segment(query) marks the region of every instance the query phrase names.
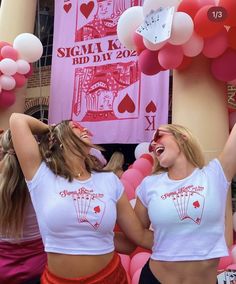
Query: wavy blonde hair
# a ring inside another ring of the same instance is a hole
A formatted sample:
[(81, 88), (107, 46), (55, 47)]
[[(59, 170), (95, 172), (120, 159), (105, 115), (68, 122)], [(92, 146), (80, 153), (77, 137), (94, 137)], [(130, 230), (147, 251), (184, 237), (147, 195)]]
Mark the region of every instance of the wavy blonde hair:
[[(201, 148), (199, 143), (192, 133), (189, 129), (183, 126), (176, 124), (169, 124), (161, 126), (161, 129), (164, 129), (172, 133), (179, 147), (181, 152), (183, 152), (187, 159), (192, 165), (196, 167), (201, 168), (205, 165), (205, 161), (202, 149)], [(155, 161), (153, 169), (153, 173), (165, 172), (169, 170), (168, 169), (161, 167), (157, 159), (154, 154), (154, 157)]]
[(124, 154), (118, 151), (115, 151), (112, 155), (109, 161), (105, 167), (103, 169), (107, 171), (112, 171), (119, 176), (120, 176), (120, 173), (123, 172), (123, 166), (125, 161)]
[(12, 142), (10, 130), (6, 130), (2, 135), (0, 140), (2, 156), (3, 158), (1, 162), (0, 195), (0, 236), (4, 238), (12, 238), (16, 239), (22, 237), (23, 231), (23, 227), (25, 212), (26, 205), (29, 200), (29, 194), (25, 180), (16, 155), (15, 155)]
[(89, 145), (83, 141), (75, 134), (71, 128), (70, 124), (71, 120), (65, 120), (60, 123), (54, 126), (50, 126), (48, 133), (42, 135), (40, 140), (39, 147), (42, 158), (53, 173), (60, 176), (65, 178), (69, 181), (73, 181), (73, 175), (70, 168), (66, 162), (65, 149), (68, 149), (76, 156), (84, 159), (85, 165), (88, 172), (91, 173), (91, 170), (100, 171), (96, 166), (89, 153), (88, 152), (88, 146), (101, 150), (104, 149), (94, 144)]

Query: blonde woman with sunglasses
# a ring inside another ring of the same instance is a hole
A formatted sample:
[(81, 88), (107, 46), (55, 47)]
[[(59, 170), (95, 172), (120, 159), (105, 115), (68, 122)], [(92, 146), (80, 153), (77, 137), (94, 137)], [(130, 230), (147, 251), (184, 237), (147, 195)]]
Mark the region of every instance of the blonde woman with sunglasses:
[(154, 154), (156, 162), (154, 174), (144, 179), (137, 190), (137, 200), (135, 208), (135, 212), (145, 227), (149, 228), (151, 223), (154, 233), (154, 243), (150, 259), (142, 269), (139, 284), (216, 284), (217, 270), (220, 257), (228, 255), (228, 251), (224, 235), (226, 198), (228, 189), (231, 181), (236, 172), (236, 125), (232, 130), (223, 150), (219, 156), (205, 165), (203, 154), (197, 141), (188, 129), (180, 125), (170, 124), (161, 126), (156, 132), (150, 144), (149, 150)]
[[(124, 188), (118, 177), (113, 172), (103, 172), (96, 169), (90, 157), (90, 148), (97, 148), (92, 142), (92, 133), (77, 122), (67, 120), (52, 126), (49, 126), (30, 116), (15, 113), (11, 115), (10, 126), (14, 147), (27, 183), (32, 201), (35, 209), (48, 260), (47, 265), (41, 280), (41, 284), (56, 284), (73, 283), (94, 284), (98, 283), (109, 284), (128, 284), (126, 273), (121, 263), (119, 255), (115, 251), (115, 247), (118, 252), (130, 251), (126, 241), (119, 233), (114, 241), (114, 227), (116, 222), (131, 241), (130, 249), (134, 249), (133, 242), (147, 248), (151, 248), (153, 241), (153, 233), (144, 228), (136, 216), (124, 192)], [(35, 135), (41, 136), (39, 144), (35, 139)]]

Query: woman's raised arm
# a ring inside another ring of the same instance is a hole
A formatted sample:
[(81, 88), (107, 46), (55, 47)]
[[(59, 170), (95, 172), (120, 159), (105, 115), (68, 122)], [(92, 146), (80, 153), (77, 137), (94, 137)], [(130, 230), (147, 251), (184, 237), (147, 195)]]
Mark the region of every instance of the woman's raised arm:
[(19, 113), (13, 113), (10, 118), (10, 128), (12, 135), (13, 145), (25, 177), (27, 180), (31, 180), (38, 168), (40, 164), (42, 159), (40, 154), (37, 139), (36, 141), (35, 135), (39, 135), (48, 132), (49, 129), (48, 125), (31, 116)]

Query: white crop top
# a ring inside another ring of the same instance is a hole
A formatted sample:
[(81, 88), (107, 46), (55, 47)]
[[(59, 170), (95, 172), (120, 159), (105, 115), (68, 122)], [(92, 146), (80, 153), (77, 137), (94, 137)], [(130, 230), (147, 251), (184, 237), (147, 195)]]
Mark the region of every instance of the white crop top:
[(226, 207), (227, 190), (230, 184), (226, 178), (220, 163), (217, 159), (215, 159), (202, 169), (195, 169), (193, 173), (188, 177), (182, 180), (170, 180), (167, 173), (163, 173), (146, 177), (137, 189), (137, 195), (143, 204), (148, 209), (148, 213), (154, 232), (154, 243), (151, 258), (155, 260), (172, 261), (202, 260), (207, 259), (216, 258), (228, 255), (228, 252), (224, 236), (225, 207)]
[(37, 215), (39, 226), (46, 252), (50, 252), (79, 255), (95, 255), (108, 253), (114, 251), (113, 232), (116, 220), (116, 204), (123, 193), (124, 189), (122, 184), (115, 174), (108, 172), (97, 173), (93, 172), (90, 178), (84, 181), (75, 180), (68, 182), (64, 177), (56, 176), (43, 161), (32, 180), (27, 182), (34, 207)]

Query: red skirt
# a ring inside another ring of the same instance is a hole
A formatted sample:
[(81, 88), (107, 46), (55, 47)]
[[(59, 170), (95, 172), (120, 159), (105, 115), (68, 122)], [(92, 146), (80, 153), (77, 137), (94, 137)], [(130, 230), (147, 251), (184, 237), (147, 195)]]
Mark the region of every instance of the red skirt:
[(6, 242), (0, 242), (0, 284), (15, 284), (24, 283), (35, 278), (40, 277), (44, 270), (47, 258), (44, 249), (41, 239), (37, 239), (35, 240), (29, 241), (18, 244)]
[(120, 256), (116, 253), (115, 253), (110, 263), (103, 269), (97, 273), (88, 276), (76, 278), (65, 278), (59, 277), (50, 272), (47, 267), (45, 269), (43, 274), (41, 278), (41, 284), (96, 284), (127, 284), (129, 283), (126, 272), (124, 268), (121, 263)]

